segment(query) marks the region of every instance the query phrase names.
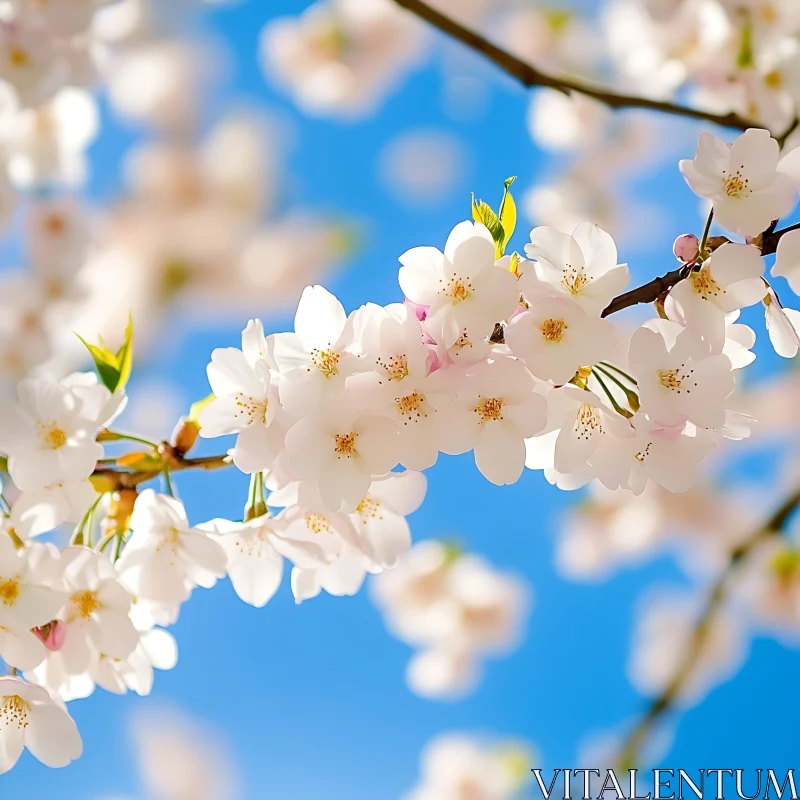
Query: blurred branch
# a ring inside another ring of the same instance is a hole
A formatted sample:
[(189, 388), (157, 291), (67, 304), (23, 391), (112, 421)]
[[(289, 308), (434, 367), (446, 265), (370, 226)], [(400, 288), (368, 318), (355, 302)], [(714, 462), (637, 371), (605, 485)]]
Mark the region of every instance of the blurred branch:
[(782, 531), (795, 511), (800, 505), (800, 489), (796, 489), (773, 514), (770, 518), (731, 553), (729, 563), (712, 587), (702, 613), (693, 630), (686, 655), (672, 679), (659, 696), (655, 698), (624, 741), (619, 757), (619, 767), (625, 769), (637, 767), (637, 763), (643, 747), (650, 735), (678, 698), (703, 652), (717, 614), (728, 597), (735, 578), (742, 564), (762, 541)]
[(594, 99), (614, 109), (639, 108), (712, 123), (725, 127), (743, 130), (752, 127), (760, 127), (753, 122), (733, 113), (720, 115), (681, 105), (615, 92), (600, 86), (593, 86), (570, 78), (553, 76), (539, 70), (495, 45), (481, 35), (463, 26), (458, 22), (436, 10), (422, 0), (394, 0), (397, 4), (473, 50), (483, 55), (497, 66), (529, 88), (538, 87), (552, 88), (565, 94), (575, 92)]

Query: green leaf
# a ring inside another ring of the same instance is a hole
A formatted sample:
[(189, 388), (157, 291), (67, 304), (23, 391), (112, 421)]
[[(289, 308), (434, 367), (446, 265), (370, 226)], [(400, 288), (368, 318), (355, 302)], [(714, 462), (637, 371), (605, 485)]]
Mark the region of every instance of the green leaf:
[(101, 382), (113, 393), (120, 389), (123, 389), (129, 380), (132, 371), (133, 349), (132, 343), (133, 331), (132, 318), (129, 314), (129, 320), (125, 332), (125, 338), (123, 344), (116, 353), (112, 353), (107, 347), (101, 337), (99, 345), (90, 344), (80, 336), (78, 337), (90, 353), (95, 364)]
[(191, 405), (188, 419), (192, 422), (198, 422), (200, 413), (215, 397), (213, 392), (201, 400), (197, 401)]
[(123, 388), (127, 385), (132, 371), (133, 357), (133, 327), (132, 314), (129, 313), (129, 318), (125, 333), (125, 338), (123, 344), (117, 352), (116, 356), (119, 368), (120, 377), (117, 385), (117, 389)]
[(502, 225), (498, 217), (488, 204), (482, 201), (478, 202), (473, 197), (472, 208), (473, 219), (477, 222), (483, 224), (490, 232), (495, 243), (501, 242), (505, 237)]

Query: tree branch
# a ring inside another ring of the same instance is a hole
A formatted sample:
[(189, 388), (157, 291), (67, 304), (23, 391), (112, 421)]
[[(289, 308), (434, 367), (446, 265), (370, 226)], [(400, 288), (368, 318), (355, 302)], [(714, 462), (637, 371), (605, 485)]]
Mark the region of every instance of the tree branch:
[[(96, 488), (101, 491), (121, 491), (127, 489), (134, 489), (140, 485), (156, 478), (163, 473), (163, 469), (153, 469), (127, 470), (99, 464), (92, 475), (92, 480)], [(222, 455), (194, 458), (188, 458), (175, 452), (169, 452), (165, 465), (170, 472), (178, 472), (196, 469), (208, 471), (225, 468), (233, 463), (228, 454)], [(161, 445), (162, 457), (164, 456), (164, 445)], [(173, 450), (170, 445), (166, 445), (169, 450)]]
[[(684, 276), (683, 268), (681, 267), (622, 294), (614, 298), (608, 306), (602, 313), (602, 318), (637, 304), (654, 302), (663, 292), (667, 291), (677, 284)], [(800, 230), (800, 223), (783, 229), (763, 234), (761, 248), (762, 257), (774, 254), (782, 237), (789, 232)]]
[(733, 113), (722, 115), (676, 104), (615, 92), (601, 86), (595, 86), (570, 78), (553, 76), (543, 72), (495, 45), (484, 37), (436, 10), (422, 0), (394, 0), (397, 4), (483, 56), (527, 87), (548, 87), (566, 94), (575, 92), (594, 99), (614, 109), (639, 108), (712, 123), (725, 127), (743, 130), (760, 125)]
[(619, 766), (625, 769), (636, 767), (642, 748), (658, 723), (672, 707), (686, 684), (703, 652), (717, 614), (728, 597), (735, 578), (742, 564), (753, 552), (760, 543), (771, 536), (781, 532), (786, 526), (791, 516), (800, 506), (800, 489), (796, 489), (762, 526), (752, 533), (750, 537), (731, 552), (729, 563), (712, 587), (707, 599), (705, 607), (693, 630), (686, 655), (672, 679), (662, 692), (656, 697), (626, 738), (620, 751)]

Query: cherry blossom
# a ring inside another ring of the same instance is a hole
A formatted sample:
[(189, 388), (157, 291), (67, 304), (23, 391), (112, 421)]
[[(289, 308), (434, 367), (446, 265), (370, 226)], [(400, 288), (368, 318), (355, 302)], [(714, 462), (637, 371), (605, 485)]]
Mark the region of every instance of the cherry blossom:
[(535, 260), (535, 274), (527, 273), (536, 280), (520, 281), (520, 287), (528, 299), (532, 301), (543, 294), (563, 295), (576, 300), (589, 314), (599, 314), (615, 296), (623, 291), (629, 280), (627, 265), (618, 265), (616, 246), (611, 236), (596, 225), (585, 222), (576, 228), (571, 237), (552, 228), (542, 227), (534, 229), (531, 233), (531, 243), (525, 246), (526, 255)]
[(49, 624), (57, 615), (64, 603), (66, 595), (61, 586), (57, 551), (52, 546), (37, 544), (17, 550), (9, 537), (3, 534), (0, 538), (0, 656), (8, 664), (22, 670), (32, 669), (44, 659), (46, 650), (40, 639), (31, 630)]
[(704, 428), (721, 428), (725, 422), (725, 401), (735, 388), (730, 360), (724, 355), (709, 356), (690, 331), (675, 323), (655, 321), (652, 328), (643, 326), (632, 337), (629, 357), (631, 370), (636, 379), (641, 405), (652, 421), (671, 427), (689, 421)]
[(496, 264), (495, 244), (487, 228), (479, 223), (463, 222), (452, 231), (447, 241), (444, 253), (432, 247), (415, 248), (400, 256), (401, 267), (398, 277), (401, 289), (409, 300), (429, 307), (426, 319), (426, 326), (436, 342), (450, 348), (465, 332), (472, 338), (478, 339), (490, 336), (496, 323), (510, 316), (518, 304), (519, 292), (513, 274)]
[(45, 689), (12, 677), (2, 676), (0, 683), (0, 773), (5, 773), (13, 767), (26, 747), (39, 761), (50, 767), (63, 767), (81, 756), (82, 742), (76, 725), (63, 706), (55, 701)]
[(325, 550), (312, 542), (296, 541), (285, 536), (286, 520), (266, 516), (239, 523), (219, 519), (203, 524), (200, 528), (208, 531), (224, 550), (227, 558), (227, 572), (234, 589), (241, 600), (257, 608), (264, 607), (279, 588), (283, 574), (283, 562), (284, 556), (301, 568), (313, 569), (327, 562)]
[(680, 161), (680, 168), (689, 185), (696, 193), (712, 202), (716, 221), (731, 231), (744, 236), (756, 236), (765, 230), (773, 220), (779, 219), (792, 211), (797, 203), (797, 191), (791, 178), (779, 166), (779, 145), (766, 130), (749, 129), (730, 145), (708, 133), (701, 133), (696, 159)]
[(630, 427), (626, 421), (606, 406), (594, 392), (568, 384), (546, 394), (548, 409), (548, 425), (559, 431), (553, 445), (553, 466), (558, 473), (569, 474), (590, 459), (606, 436), (627, 436)]
[(766, 293), (762, 278), (763, 264), (756, 249), (747, 245), (725, 244), (697, 269), (691, 272), (670, 291), (670, 298), (678, 307), (678, 313), (686, 327), (706, 343), (713, 354), (721, 351), (725, 340), (725, 314), (758, 303)]
[(398, 463), (400, 446), (398, 428), (390, 418), (330, 405), (324, 418), (301, 419), (286, 434), (287, 455), (298, 476), (315, 482), (326, 508), (332, 511), (353, 511), (366, 493), (373, 475), (382, 475), (388, 472)]
[(214, 350), (208, 369), (209, 382), (215, 397), (202, 410), (199, 415), (200, 435), (210, 438), (233, 433), (238, 434), (233, 454), (234, 463), (244, 472), (255, 473), (271, 467), (283, 447), (285, 432), (280, 425), (278, 394), (270, 370), (270, 364), (266, 356), (267, 344), (260, 321), (250, 321), (242, 336), (242, 350), (231, 348)]
[(295, 317), (295, 333), (275, 334), (268, 343), (268, 353), (280, 377), (279, 386), (281, 404), (292, 414), (300, 415), (317, 409), (327, 402), (341, 398), (344, 392), (346, 377), (356, 371), (358, 363), (352, 318), (348, 319), (340, 302), (321, 285), (304, 289)]
[(499, 485), (514, 483), (520, 478), (524, 467), (525, 455), (524, 440), (539, 432), (546, 423), (546, 401), (534, 392), (535, 380), (521, 362), (508, 358), (498, 358), (473, 366), (462, 382), (455, 399), (439, 407), (442, 419), (441, 450), (454, 455), (474, 450), (476, 466), (488, 480)]
[(508, 328), (506, 337), (508, 345), (513, 353), (524, 361), (528, 368), (536, 377), (559, 384), (567, 383), (579, 367), (591, 365), (612, 355), (615, 342), (615, 331), (610, 322), (588, 314), (576, 301), (563, 298), (542, 298), (531, 303), (530, 308), (514, 318)]
[(5, 403), (0, 416), (0, 449), (9, 455), (9, 474), (22, 490), (39, 488), (64, 480), (88, 478), (103, 451), (102, 446), (95, 442), (93, 436), (98, 426), (82, 416), (82, 403), (69, 388), (47, 378), (23, 380), (19, 385), (19, 403)]
[(223, 548), (203, 531), (189, 526), (183, 504), (175, 498), (160, 494), (148, 488), (137, 497), (130, 523), (133, 534), (116, 566), (126, 584), (137, 597), (169, 604), (182, 602), (188, 598), (193, 586), (210, 587), (225, 574), (226, 556)]

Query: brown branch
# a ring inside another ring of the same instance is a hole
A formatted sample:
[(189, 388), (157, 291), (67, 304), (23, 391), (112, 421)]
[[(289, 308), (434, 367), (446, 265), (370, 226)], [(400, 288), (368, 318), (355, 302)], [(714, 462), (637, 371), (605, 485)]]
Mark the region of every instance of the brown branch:
[(778, 231), (768, 232), (763, 235), (761, 249), (763, 255), (770, 255), (775, 253), (778, 245), (783, 235), (792, 231), (800, 230), (800, 224), (796, 224)]
[(171, 445), (165, 443), (160, 446), (160, 455), (164, 462), (164, 468), (134, 469), (129, 470), (101, 465), (97, 466), (92, 476), (92, 480), (97, 490), (110, 492), (136, 488), (140, 485), (156, 478), (163, 473), (165, 467), (170, 473), (196, 469), (207, 471), (225, 468), (233, 463), (229, 455), (222, 455), (192, 458), (188, 458), (174, 451)]
[(796, 489), (762, 526), (752, 533), (750, 537), (731, 552), (729, 563), (712, 587), (701, 615), (694, 627), (687, 652), (673, 678), (661, 693), (655, 698), (626, 738), (620, 751), (619, 766), (625, 769), (637, 767), (642, 748), (658, 723), (672, 707), (691, 676), (694, 668), (702, 655), (717, 614), (728, 597), (735, 578), (741, 566), (761, 542), (784, 529), (793, 513), (800, 507), (800, 489)]
[[(602, 313), (602, 318), (637, 304), (655, 302), (660, 295), (674, 286), (684, 277), (683, 267), (681, 267), (622, 294), (614, 298), (609, 305)], [(774, 254), (781, 239), (786, 233), (800, 229), (799, 223), (777, 231), (763, 233), (762, 237), (761, 250), (763, 256)]]
[(629, 307), (639, 304), (654, 302), (663, 293), (675, 286), (684, 276), (684, 268), (680, 267), (660, 277), (655, 278), (649, 282), (615, 297), (600, 316), (605, 317)]
[(712, 123), (725, 127), (743, 130), (761, 126), (734, 113), (720, 115), (689, 107), (616, 92), (601, 86), (594, 86), (566, 77), (556, 77), (543, 72), (495, 45), (481, 35), (463, 26), (458, 22), (436, 10), (422, 0), (394, 0), (397, 4), (483, 56), (527, 87), (548, 87), (566, 94), (575, 92), (594, 99), (614, 109), (639, 108)]

